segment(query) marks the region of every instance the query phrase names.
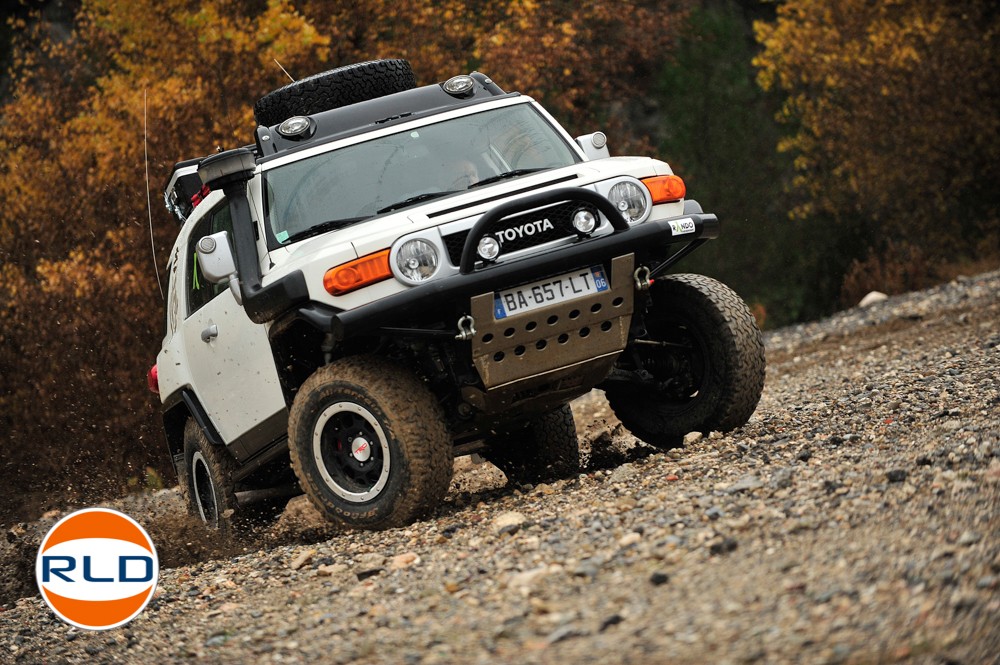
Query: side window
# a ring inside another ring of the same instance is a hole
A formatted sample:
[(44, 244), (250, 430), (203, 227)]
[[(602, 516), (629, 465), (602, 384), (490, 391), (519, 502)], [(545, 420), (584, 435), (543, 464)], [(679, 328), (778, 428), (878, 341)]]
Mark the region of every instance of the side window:
[(191, 235), (189, 240), (187, 261), (188, 315), (192, 314), (228, 288), (228, 284), (213, 284), (205, 278), (198, 263), (196, 248), (197, 243), (202, 237), (226, 230), (232, 238), (232, 222), (228, 203), (223, 203), (199, 221)]

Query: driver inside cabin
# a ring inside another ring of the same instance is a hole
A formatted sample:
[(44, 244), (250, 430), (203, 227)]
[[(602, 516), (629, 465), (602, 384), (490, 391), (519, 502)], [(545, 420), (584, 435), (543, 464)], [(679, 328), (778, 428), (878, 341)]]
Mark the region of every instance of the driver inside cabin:
[(462, 159), (456, 164), (458, 174), (448, 188), (451, 191), (459, 191), (466, 190), (479, 181), (479, 175), (478, 170), (474, 163), (467, 159)]

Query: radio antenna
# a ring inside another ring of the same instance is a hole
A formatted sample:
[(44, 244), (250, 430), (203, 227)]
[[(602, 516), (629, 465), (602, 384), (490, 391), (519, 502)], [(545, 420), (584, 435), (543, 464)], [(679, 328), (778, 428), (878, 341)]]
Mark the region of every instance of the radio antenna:
[(295, 80), (280, 63), (281, 62), (278, 62), (276, 58), (272, 58), (277, 66), (281, 69), (281, 70), (290, 80), (294, 84)]
[(144, 133), (143, 139), (144, 151), (145, 181), (147, 200), (147, 207), (153, 264), (159, 290), (161, 297), (161, 301), (165, 299), (160, 278), (156, 259), (156, 255), (151, 208), (151, 201), (149, 183), (148, 160), (147, 131), (147, 90), (144, 88), (144, 121), (143, 125)]

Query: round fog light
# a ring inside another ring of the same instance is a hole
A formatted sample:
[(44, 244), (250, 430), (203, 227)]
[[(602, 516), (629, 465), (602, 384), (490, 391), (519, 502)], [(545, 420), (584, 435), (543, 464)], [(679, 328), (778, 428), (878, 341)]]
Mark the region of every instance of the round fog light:
[(311, 125), (308, 118), (301, 116), (294, 116), (283, 121), (278, 127), (278, 131), (281, 135), (289, 138), (301, 136), (309, 132)]
[(484, 236), (479, 242), (477, 249), (479, 256), (487, 261), (491, 261), (496, 259), (500, 252), (500, 244), (493, 236)]
[(474, 86), (474, 80), (471, 76), (465, 75), (458, 75), (447, 80), (443, 85), (443, 89), (450, 94), (456, 96), (462, 96), (471, 92)]
[(588, 235), (593, 232), (597, 225), (597, 220), (595, 216), (590, 210), (584, 209), (579, 209), (574, 214), (572, 220), (572, 224), (576, 231), (582, 234)]

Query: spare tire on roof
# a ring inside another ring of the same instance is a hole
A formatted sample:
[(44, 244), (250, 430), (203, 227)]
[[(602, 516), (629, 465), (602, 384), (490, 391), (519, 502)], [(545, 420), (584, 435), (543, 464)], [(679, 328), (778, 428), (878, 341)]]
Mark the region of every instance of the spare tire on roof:
[(403, 59), (391, 59), (362, 62), (337, 68), (296, 81), (269, 93), (255, 103), (254, 112), (257, 123), (264, 126), (272, 126), (296, 115), (307, 115), (337, 108), (411, 89), (416, 87), (416, 81), (409, 62)]

